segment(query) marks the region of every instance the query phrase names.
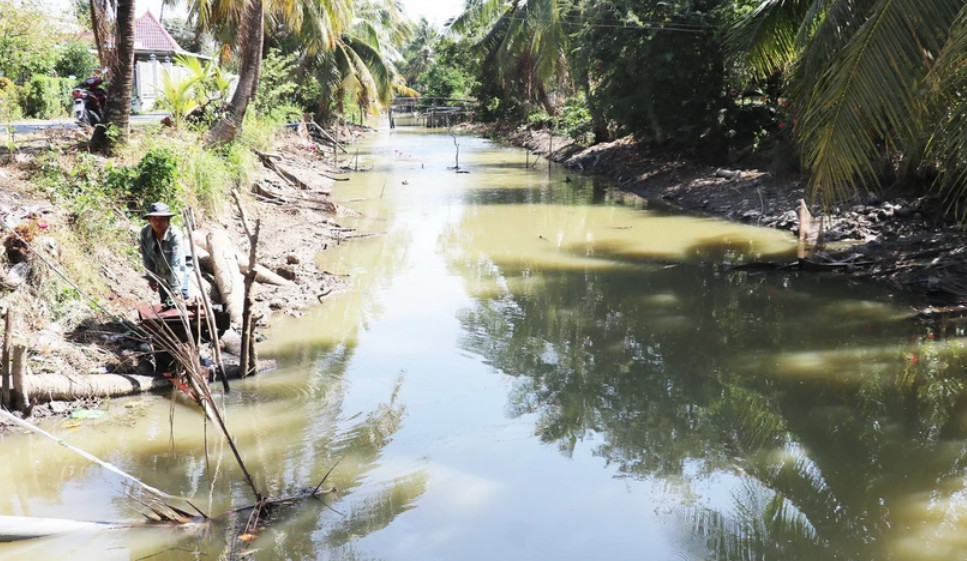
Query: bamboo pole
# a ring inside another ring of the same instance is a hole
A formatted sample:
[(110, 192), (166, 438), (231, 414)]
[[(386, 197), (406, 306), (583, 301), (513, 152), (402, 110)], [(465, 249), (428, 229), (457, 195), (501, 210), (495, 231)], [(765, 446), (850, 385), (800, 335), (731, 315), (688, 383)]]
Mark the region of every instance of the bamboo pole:
[(0, 417), (16, 425), (52, 440), (71, 451), (108, 470), (136, 484), (145, 490), (158, 496), (169, 499), (186, 500), (182, 497), (175, 496), (150, 486), (131, 475), (121, 470), (115, 466), (71, 445), (67, 444), (64, 440), (33, 425), (4, 410), (0, 409)]

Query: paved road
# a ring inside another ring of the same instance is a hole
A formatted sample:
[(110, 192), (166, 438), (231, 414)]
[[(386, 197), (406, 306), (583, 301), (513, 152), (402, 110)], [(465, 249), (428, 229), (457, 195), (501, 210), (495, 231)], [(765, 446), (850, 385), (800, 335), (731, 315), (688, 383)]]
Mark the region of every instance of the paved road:
[[(78, 126), (73, 119), (60, 119), (58, 120), (32, 120), (18, 121), (7, 124), (0, 123), (0, 128), (7, 126), (12, 127), (14, 134), (21, 133), (36, 132), (51, 129), (76, 129)], [(131, 115), (131, 122), (132, 126), (141, 126), (159, 122), (168, 115), (165, 113), (149, 113), (151, 114)]]

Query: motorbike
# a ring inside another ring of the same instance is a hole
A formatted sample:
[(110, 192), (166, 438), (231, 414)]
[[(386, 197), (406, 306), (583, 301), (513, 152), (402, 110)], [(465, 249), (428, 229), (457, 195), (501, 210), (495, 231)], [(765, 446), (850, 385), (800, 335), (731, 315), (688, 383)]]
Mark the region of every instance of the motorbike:
[(94, 126), (102, 121), (107, 98), (106, 92), (101, 86), (104, 81), (102, 77), (96, 76), (84, 79), (72, 92), (73, 104), (73, 115), (77, 123), (82, 126)]

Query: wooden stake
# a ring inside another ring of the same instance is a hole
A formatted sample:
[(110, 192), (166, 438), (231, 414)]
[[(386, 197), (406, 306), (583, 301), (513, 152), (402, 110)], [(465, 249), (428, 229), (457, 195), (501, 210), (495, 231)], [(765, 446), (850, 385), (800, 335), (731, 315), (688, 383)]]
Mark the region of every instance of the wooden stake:
[(242, 317), (242, 343), (240, 361), (240, 369), (242, 378), (257, 372), (257, 366), (254, 351), (254, 321), (252, 315), (252, 302), (251, 293), (255, 280), (255, 265), (257, 261), (257, 247), (261, 224), (260, 220), (256, 220), (254, 234), (250, 238), (249, 261), (249, 271), (244, 278), (244, 293)]
[(12, 345), (10, 365), (11, 364), (12, 389), (11, 396), (13, 409), (26, 412), (30, 406), (30, 400), (29, 393), (24, 378), (26, 371), (26, 346), (22, 345)]
[(5, 319), (5, 327), (2, 351), (2, 360), (0, 360), (0, 377), (2, 377), (2, 386), (0, 386), (0, 406), (10, 406), (11, 373), (10, 356), (12, 337), (15, 321), (15, 313), (12, 309), (8, 308)]
[(553, 141), (553, 129), (549, 127), (548, 131), (549, 137), (549, 142), (547, 158), (549, 163), (548, 166), (548, 175), (550, 175), (552, 166)]

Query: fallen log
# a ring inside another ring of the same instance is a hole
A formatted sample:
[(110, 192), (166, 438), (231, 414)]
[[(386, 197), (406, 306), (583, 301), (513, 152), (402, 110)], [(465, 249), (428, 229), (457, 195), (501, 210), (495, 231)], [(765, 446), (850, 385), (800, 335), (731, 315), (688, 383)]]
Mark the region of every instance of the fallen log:
[[(119, 397), (155, 391), (169, 390), (172, 385), (168, 379), (161, 376), (151, 376), (136, 374), (107, 373), (75, 375), (47, 373), (45, 374), (33, 374), (25, 377), (30, 392), (32, 405), (36, 406), (54, 401), (73, 401), (81, 399)], [(237, 333), (230, 330), (221, 341), (227, 353), (236, 356), (240, 351), (240, 339)], [(242, 378), (237, 364), (225, 364), (225, 373), (228, 379)], [(258, 372), (263, 373), (274, 369), (277, 365), (269, 359), (259, 360)]]
[(348, 150), (323, 128), (314, 121), (306, 121), (307, 127), (311, 127), (312, 131), (313, 131), (327, 140), (327, 141), (341, 149), (344, 153), (348, 154)]
[(209, 233), (207, 241), (210, 250), (213, 273), (223, 303), (233, 323), (240, 324), (242, 320), (242, 315), (244, 295), (243, 279), (238, 267), (236, 250), (225, 232), (221, 230), (215, 230)]
[(133, 374), (103, 374), (81, 375), (47, 374), (34, 374), (24, 377), (26, 388), (34, 402), (65, 401), (91, 397), (113, 397), (169, 388), (171, 383), (165, 378)]
[(276, 154), (272, 154), (256, 151), (256, 153), (265, 167), (276, 173), (282, 180), (291, 185), (296, 187), (301, 190), (309, 190), (310, 186), (274, 161), (277, 159), (281, 160), (281, 156)]
[[(255, 281), (262, 284), (269, 284), (279, 286), (288, 286), (293, 284), (291, 280), (285, 278), (270, 270), (262, 265), (256, 265), (255, 271), (256, 273)], [(213, 274), (213, 267), (211, 257), (207, 247), (203, 247), (196, 244), (195, 248), (197, 263), (207, 272)], [(239, 272), (243, 275), (248, 274), (248, 263), (242, 262), (243, 256), (239, 252), (236, 256), (239, 263)]]
[(252, 188), (255, 193), (261, 196), (281, 203), (290, 204), (295, 204), (303, 208), (320, 211), (335, 215), (338, 211), (337, 205), (331, 201), (314, 198), (296, 196), (285, 194), (270, 188), (259, 182), (255, 182)]

